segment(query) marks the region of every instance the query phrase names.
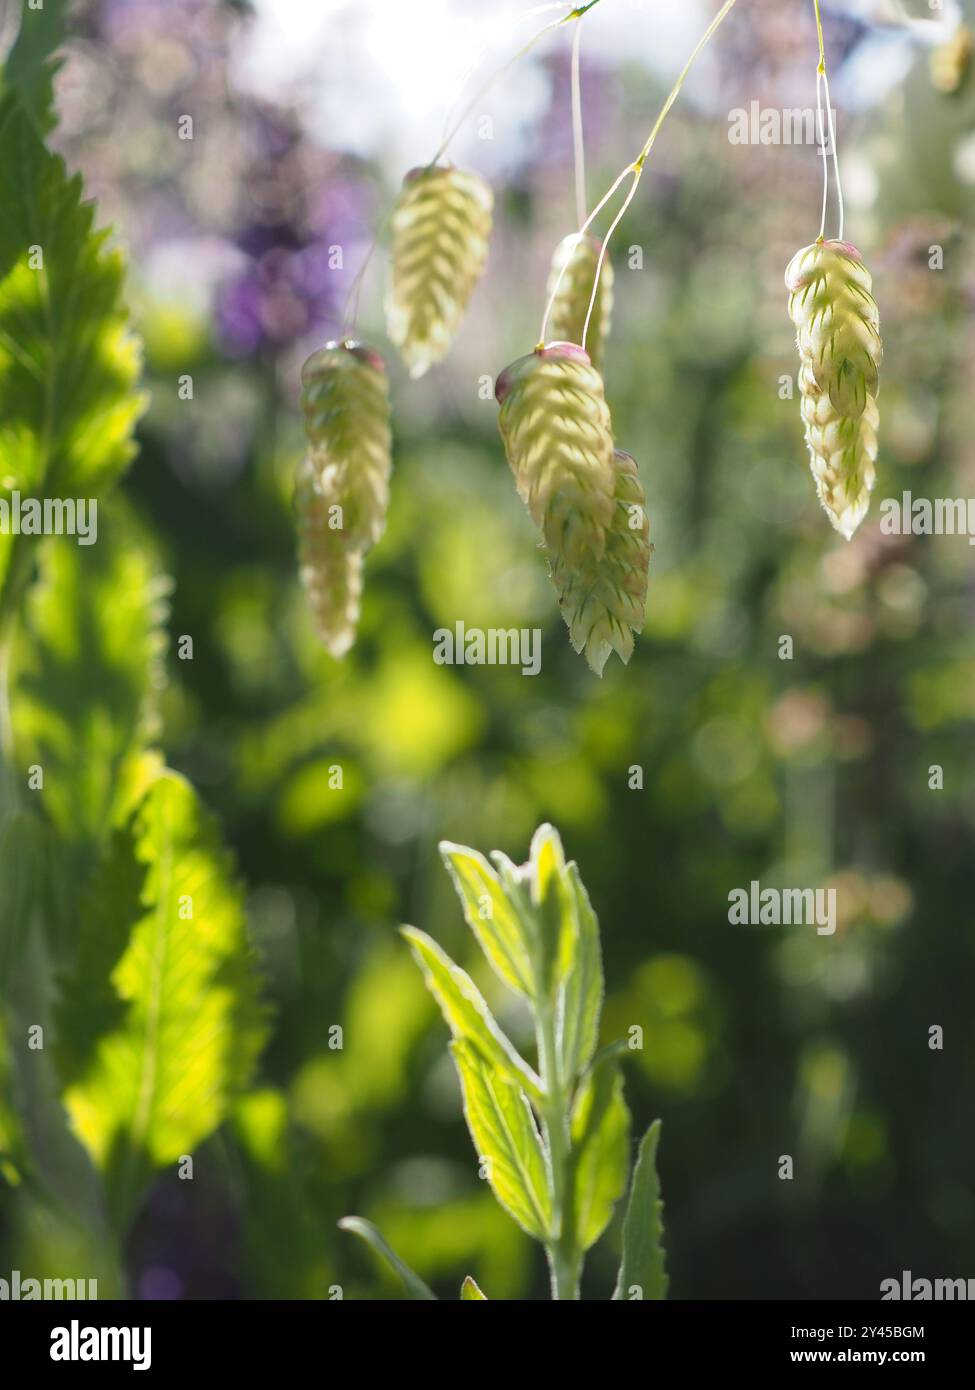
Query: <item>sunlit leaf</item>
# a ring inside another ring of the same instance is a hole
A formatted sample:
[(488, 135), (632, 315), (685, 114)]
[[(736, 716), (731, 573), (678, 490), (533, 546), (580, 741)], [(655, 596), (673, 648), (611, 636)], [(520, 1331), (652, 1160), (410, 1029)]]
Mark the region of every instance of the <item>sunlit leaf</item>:
[(480, 853), (443, 840), (440, 850), (462, 903), (465, 917), (490, 963), (503, 981), (525, 997), (532, 998), (534, 993), (534, 976), (531, 958), (532, 946), (532, 924), (520, 913), (495, 872)]
[(568, 872), (560, 837), (554, 827), (545, 823), (537, 829), (532, 839), (530, 857), (532, 898), (539, 921), (539, 937), (536, 973), (542, 989), (550, 995), (559, 989), (573, 967), (579, 934), (576, 896)]
[(608, 1059), (597, 1064), (584, 1080), (574, 1103), (571, 1122), (572, 1152), (572, 1213), (576, 1244), (583, 1252), (591, 1247), (608, 1225), (616, 1203), (625, 1191), (629, 1159), (629, 1113), (623, 1097), (623, 1075), (618, 1062)]
[(578, 933), (572, 966), (561, 986), (558, 1041), (562, 1077), (567, 1083), (585, 1070), (592, 1058), (597, 1044), (603, 995), (603, 976), (598, 922), (576, 866), (573, 862), (566, 870), (575, 905), (574, 921)]
[(462, 1284), (460, 1297), (462, 1301), (487, 1301), (486, 1296), (481, 1290), (472, 1276), (467, 1275)]
[(220, 1124), (235, 1093), (247, 1084), (266, 1029), (253, 960), (247, 941), (240, 893), (216, 828), (185, 780), (167, 771), (153, 785), (123, 831), (116, 833), (109, 857), (95, 879), (83, 917), (77, 972), (65, 987), (59, 1018), (59, 1062), (65, 1082), (64, 1102), (76, 1132), (106, 1180), (110, 1206), (119, 1225), (130, 1219), (151, 1172), (190, 1153)]
[[(21, 499), (92, 499), (104, 493), (132, 457), (132, 428), (145, 403), (136, 389), (141, 357), (137, 341), (129, 332), (122, 298), (123, 264), (119, 252), (106, 249), (106, 231), (95, 231), (93, 204), (83, 202), (80, 177), (69, 177), (63, 159), (47, 150), (42, 137), (54, 122), (50, 109), (50, 65), (44, 60), (59, 40), (59, 4), (37, 10), (24, 6), (21, 31), (0, 90), (0, 372), (0, 504), (19, 513)], [(8, 589), (28, 574), (39, 542), (35, 535), (17, 535), (5, 528), (0, 534), (0, 604), (9, 604)]]
[(623, 1227), (623, 1254), (613, 1298), (617, 1300), (642, 1299), (661, 1300), (666, 1298), (669, 1280), (665, 1270), (665, 1252), (663, 1246), (662, 1204), (656, 1168), (656, 1155), (661, 1127), (659, 1119), (651, 1125), (642, 1140), (632, 1178), (629, 1199)]
[(455, 1038), (472, 1042), (489, 1063), (536, 1098), (542, 1093), (539, 1079), (503, 1033), (473, 981), (428, 935), (414, 928), (402, 928), (402, 934), (409, 943), (427, 984)]
[(462, 1041), (453, 1041), (451, 1047), (462, 1085), (465, 1114), (481, 1165), (498, 1200), (524, 1230), (542, 1241), (551, 1233), (552, 1207), (547, 1163), (527, 1096), (495, 1072), (472, 1045)]
[(340, 1229), (354, 1233), (373, 1249), (403, 1281), (409, 1300), (435, 1300), (435, 1296), (424, 1282), (390, 1247), (373, 1224), (360, 1217), (350, 1216), (339, 1221), (338, 1225)]

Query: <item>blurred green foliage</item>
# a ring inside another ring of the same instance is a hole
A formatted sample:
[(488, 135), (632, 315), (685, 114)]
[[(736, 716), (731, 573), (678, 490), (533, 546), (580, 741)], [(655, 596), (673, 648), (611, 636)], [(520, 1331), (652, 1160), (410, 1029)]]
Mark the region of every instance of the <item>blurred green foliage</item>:
[[(607, 986), (602, 1042), (643, 1028), (626, 1080), (636, 1134), (663, 1116), (660, 1164), (672, 1297), (877, 1297), (880, 1280), (905, 1269), (963, 1277), (975, 1256), (974, 1128), (968, 1104), (975, 1045), (970, 995), (975, 982), (972, 551), (961, 537), (882, 537), (877, 520), (881, 497), (971, 495), (972, 196), (953, 155), (975, 126), (975, 83), (951, 97), (934, 91), (923, 49), (904, 84), (842, 137), (880, 186), (873, 203), (850, 201), (848, 229), (872, 268), (885, 340), (878, 492), (854, 542), (838, 540), (815, 503), (796, 400), (779, 395), (797, 368), (781, 276), (792, 251), (815, 236), (819, 189), (815, 151), (729, 145), (723, 122), (677, 108), (614, 246), (618, 305), (604, 370), (618, 441), (639, 460), (655, 543), (646, 629), (628, 670), (613, 662), (600, 682), (571, 651), (496, 434), (496, 406), (477, 387), (535, 341), (547, 258), (571, 220), (569, 168), (556, 193), (526, 170), (500, 198), (491, 262), (449, 365), (415, 386), (392, 361), (395, 464), (389, 532), (369, 557), (360, 641), (342, 665), (317, 648), (295, 574), (289, 492), (302, 447), (293, 360), (285, 350), (229, 363), (195, 309), (145, 300), (142, 321), (152, 399), (126, 495), (172, 583), (167, 685), (161, 697), (164, 754), (217, 814), (247, 883), (248, 915), (276, 1012), (261, 1079), (198, 1156), (194, 1183), (161, 1177), (124, 1253), (130, 1288), (206, 1295), (372, 1298), (398, 1294), (335, 1221), (360, 1210), (438, 1293), (453, 1298), (467, 1272), (495, 1298), (546, 1296), (543, 1261), (478, 1180), (439, 1020), (395, 927), (416, 922), (470, 969), (512, 1039), (526, 1043), (526, 1019), (507, 1009), (475, 955), (435, 850), (441, 836), (524, 859), (533, 826), (551, 819), (582, 870), (602, 928)], [(43, 1274), (105, 1263), (96, 1227), (29, 1204), (21, 1186), (0, 1195), (0, 1266)], [(728, 892), (752, 881), (837, 887), (838, 932), (728, 925)], [(542, 628), (542, 673), (432, 663), (432, 631), (461, 619), (470, 626)], [(591, 189), (602, 189), (636, 146), (661, 93), (625, 67), (613, 76), (621, 116), (592, 158)], [(602, 1297), (616, 1270), (612, 1249), (594, 1250), (583, 1293)], [(378, 263), (361, 316), (361, 334), (381, 347)], [(193, 373), (194, 400), (177, 398), (178, 374)], [(927, 268), (931, 243), (945, 246), (944, 270)], [(944, 1051), (928, 1050), (928, 1027), (944, 1027)], [(779, 1181), (781, 1154), (794, 1156), (795, 1180)], [(930, 765), (944, 768), (943, 790), (929, 788)], [(781, 635), (794, 638), (794, 659), (779, 659)], [(176, 655), (180, 637), (192, 636), (192, 660)]]

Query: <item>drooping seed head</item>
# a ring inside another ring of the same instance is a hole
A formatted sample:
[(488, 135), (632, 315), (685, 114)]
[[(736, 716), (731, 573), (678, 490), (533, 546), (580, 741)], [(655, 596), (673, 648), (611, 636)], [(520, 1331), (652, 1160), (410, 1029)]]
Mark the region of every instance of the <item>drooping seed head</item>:
[(297, 477), (295, 500), (301, 574), (312, 603), (317, 629), (333, 655), (340, 656), (353, 644), (359, 609), (364, 554), (383, 534), (388, 503), (391, 456), (389, 389), (384, 363), (378, 353), (353, 339), (329, 343), (309, 357), (302, 369), (302, 404), (309, 450)]
[(784, 279), (790, 292), (789, 311), (796, 328), (800, 359), (799, 386), (811, 466), (822, 503), (833, 525), (849, 540), (869, 508), (869, 494), (876, 482), (879, 365), (882, 355), (878, 309), (872, 294), (872, 281), (858, 250), (848, 242), (819, 241), (799, 251), (788, 265)]
[(493, 196), (489, 185), (475, 173), (444, 166), (429, 166), (408, 172), (392, 213), (392, 282), (385, 302), (389, 337), (398, 347), (412, 377), (417, 378), (445, 356), (485, 265), (492, 218)]
[[(548, 295), (555, 294), (549, 318), (549, 325), (554, 336), (581, 345), (602, 244), (594, 237), (572, 233), (560, 242), (553, 255), (547, 290)], [(595, 301), (586, 339), (586, 346), (594, 366), (600, 367), (610, 326), (613, 301), (614, 272), (608, 257), (604, 257)]]

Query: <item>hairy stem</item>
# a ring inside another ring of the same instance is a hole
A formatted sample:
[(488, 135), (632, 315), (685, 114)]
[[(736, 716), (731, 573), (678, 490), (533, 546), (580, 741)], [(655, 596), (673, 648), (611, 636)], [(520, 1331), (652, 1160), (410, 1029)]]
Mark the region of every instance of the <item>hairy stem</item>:
[(540, 1073), (546, 1096), (543, 1117), (543, 1128), (551, 1166), (554, 1216), (558, 1235), (553, 1235), (545, 1244), (550, 1269), (553, 1300), (573, 1300), (579, 1298), (580, 1259), (574, 1247), (570, 1224), (570, 1147), (568, 1098), (564, 1091), (558, 1063), (555, 1033), (554, 1012), (548, 1003), (538, 1008), (537, 1033)]

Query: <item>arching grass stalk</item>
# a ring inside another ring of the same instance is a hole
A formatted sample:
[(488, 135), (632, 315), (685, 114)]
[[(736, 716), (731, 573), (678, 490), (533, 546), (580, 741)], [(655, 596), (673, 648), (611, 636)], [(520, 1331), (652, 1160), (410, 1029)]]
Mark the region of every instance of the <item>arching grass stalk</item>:
[[(545, 24), (533, 37), (498, 68), (493, 71), (478, 88), (457, 119), (445, 133), (437, 150), (425, 168), (433, 168), (443, 156), (465, 122), (481, 100), (500, 78), (524, 57), (528, 55), (547, 33), (568, 23), (579, 19), (601, 0), (589, 0), (589, 3), (574, 8)], [(393, 212), (391, 208), (385, 216), (350, 287), (343, 311), (341, 337), (354, 336), (357, 324), (361, 287), (378, 245), (388, 227)], [(565, 9), (564, 3), (543, 4), (535, 7), (520, 19), (552, 9)]]
[[(578, 235), (582, 236), (625, 179), (630, 175), (633, 181), (619, 213), (613, 222), (603, 242), (594, 280), (587, 323), (592, 314), (598, 290), (600, 276), (611, 236), (633, 198), (647, 159), (662, 125), (674, 104), (696, 59), (737, 1), (726, 0), (720, 10), (708, 26), (690, 55), (668, 96), (646, 141), (637, 158), (623, 169), (609, 190), (579, 228)], [(538, 343), (544, 345), (547, 326), (553, 304), (558, 293), (561, 275), (553, 286), (546, 305)]]
[[(819, 52), (817, 71), (817, 114), (818, 132), (823, 162), (823, 190), (821, 223), (819, 237), (821, 242), (825, 237), (829, 182), (829, 169), (826, 138), (832, 157), (838, 209), (838, 239), (842, 241), (844, 236), (845, 213), (838, 159), (836, 136), (825, 57), (824, 40), (819, 0), (813, 0)], [(824, 97), (826, 115), (824, 123)]]

